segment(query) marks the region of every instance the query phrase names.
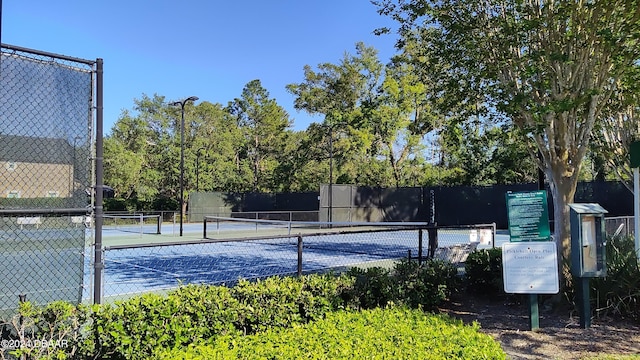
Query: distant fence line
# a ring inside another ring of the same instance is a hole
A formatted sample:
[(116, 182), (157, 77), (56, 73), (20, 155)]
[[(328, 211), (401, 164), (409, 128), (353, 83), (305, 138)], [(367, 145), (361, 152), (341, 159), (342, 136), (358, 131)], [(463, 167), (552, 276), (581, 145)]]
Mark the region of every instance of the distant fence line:
[[(216, 192), (203, 192), (191, 193), (189, 197), (189, 222), (200, 222), (205, 215), (222, 215), (234, 212), (299, 211), (319, 211), (319, 221), (418, 221), (435, 223), (439, 225), (460, 225), (496, 222), (498, 228), (506, 229), (508, 225), (505, 195), (507, 192), (532, 191), (537, 190), (537, 183), (525, 184), (479, 186), (380, 188), (339, 184), (333, 184), (330, 192), (328, 184), (322, 185), (319, 192), (276, 194), (265, 194), (257, 193), (239, 194)], [(609, 217), (633, 215), (633, 196), (621, 182), (579, 182), (574, 202), (598, 203), (606, 209)], [(549, 217), (553, 219), (553, 199), (548, 188)]]

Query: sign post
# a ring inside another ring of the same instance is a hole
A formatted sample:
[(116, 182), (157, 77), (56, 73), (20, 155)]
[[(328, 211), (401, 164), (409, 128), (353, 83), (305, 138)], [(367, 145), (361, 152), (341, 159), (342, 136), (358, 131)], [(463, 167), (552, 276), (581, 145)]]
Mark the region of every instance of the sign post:
[[(634, 229), (640, 229), (640, 176), (639, 172), (640, 162), (640, 141), (635, 141), (630, 144), (630, 165), (633, 170), (634, 194)], [(635, 231), (635, 250), (638, 260), (640, 260), (640, 231)]]
[(502, 248), (503, 260), (503, 276), (506, 293), (524, 293), (529, 294), (530, 315), (530, 331), (539, 328), (538, 294), (547, 293), (557, 293), (559, 289), (557, 251), (555, 244), (550, 241), (550, 234), (547, 195), (545, 191), (507, 193), (506, 198), (510, 239), (510, 244), (504, 244)]

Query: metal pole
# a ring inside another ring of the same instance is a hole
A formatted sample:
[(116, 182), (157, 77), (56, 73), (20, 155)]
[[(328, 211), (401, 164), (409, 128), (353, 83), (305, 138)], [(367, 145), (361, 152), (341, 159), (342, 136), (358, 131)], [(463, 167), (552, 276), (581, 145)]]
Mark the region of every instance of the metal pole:
[(183, 100), (170, 103), (168, 105), (175, 106), (181, 106), (181, 115), (180, 138), (180, 149), (181, 147), (180, 156), (180, 213), (179, 232), (179, 236), (183, 236), (183, 228), (184, 206), (184, 130), (185, 126), (184, 119), (184, 107), (188, 101), (197, 101), (199, 97), (192, 96)]
[(435, 196), (435, 192), (432, 188), (432, 190), (430, 190), (430, 222), (431, 224), (435, 224), (436, 222), (436, 215), (435, 210), (436, 212)]
[(428, 241), (429, 242), (428, 257), (432, 259), (435, 255), (435, 253), (438, 247), (438, 237), (437, 224), (433, 224), (427, 228), (427, 233), (429, 238)]
[[(0, 44), (2, 44), (2, 0), (0, 0)], [(1, 72), (1, 61), (2, 55), (0, 50), (0, 52), (0, 74)]]
[(200, 155), (199, 150), (196, 155), (196, 192), (199, 192), (199, 159)]
[(303, 240), (301, 235), (298, 235), (297, 242), (297, 261), (298, 259), (297, 266), (297, 274), (299, 277), (302, 276), (303, 268), (302, 255), (303, 257)]
[(203, 219), (203, 239), (207, 239), (207, 219), (205, 216)]
[(530, 330), (533, 331), (539, 329), (539, 308), (538, 295), (536, 294), (529, 294), (529, 304), (530, 308), (529, 317)]
[(182, 237), (183, 235), (183, 228), (184, 206), (184, 106), (186, 101), (181, 103), (181, 128), (180, 141), (181, 145), (180, 162), (180, 213), (179, 232), (179, 236)]
[(330, 133), (329, 131), (330, 136), (329, 140), (330, 146), (330, 175), (328, 191), (328, 209), (329, 207), (328, 220), (330, 222), (332, 222), (332, 213), (333, 211), (332, 206), (333, 198), (332, 194), (333, 174), (333, 126), (330, 126)]
[(423, 229), (419, 229), (418, 232), (418, 264), (421, 265), (422, 265), (423, 257)]
[(96, 175), (95, 198), (95, 221), (94, 270), (94, 292), (93, 296), (95, 305), (102, 303), (102, 277), (104, 266), (102, 255), (103, 255), (102, 242), (103, 208), (103, 59), (99, 58), (96, 61), (96, 148), (95, 171)]
[(639, 167), (633, 168), (634, 184), (634, 229), (635, 249), (637, 258), (640, 259), (640, 180)]
[(586, 277), (580, 277), (576, 283), (576, 291), (579, 298), (578, 305), (579, 314), (580, 318), (580, 327), (584, 329), (591, 327), (591, 318), (590, 297), (590, 293), (589, 282), (590, 278)]

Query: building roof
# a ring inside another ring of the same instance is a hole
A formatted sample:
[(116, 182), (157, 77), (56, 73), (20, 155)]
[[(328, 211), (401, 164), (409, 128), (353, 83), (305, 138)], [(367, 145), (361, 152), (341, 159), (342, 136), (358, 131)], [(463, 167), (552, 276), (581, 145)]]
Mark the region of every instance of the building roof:
[(74, 160), (74, 147), (66, 139), (58, 138), (33, 137), (9, 135), (0, 135), (0, 161), (30, 163), (59, 164), (72, 164)]

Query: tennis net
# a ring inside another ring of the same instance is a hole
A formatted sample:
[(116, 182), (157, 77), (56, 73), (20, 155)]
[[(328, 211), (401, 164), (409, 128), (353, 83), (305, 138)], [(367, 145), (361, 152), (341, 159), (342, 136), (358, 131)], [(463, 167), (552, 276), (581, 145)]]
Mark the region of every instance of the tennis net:
[(209, 216), (204, 216), (203, 227), (203, 239), (214, 239), (257, 238), (279, 236), (293, 236), (302, 235), (306, 236), (323, 235), (336, 235), (350, 233), (377, 232), (393, 232), (403, 230), (415, 230), (428, 228), (429, 224), (425, 222), (331, 222), (309, 221), (294, 221), (263, 219), (251, 219), (231, 217)]
[(129, 232), (143, 234), (161, 234), (161, 228), (162, 220), (160, 215), (146, 215), (142, 214), (124, 215), (119, 215), (107, 214), (103, 215), (103, 231), (116, 231)]

